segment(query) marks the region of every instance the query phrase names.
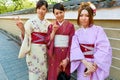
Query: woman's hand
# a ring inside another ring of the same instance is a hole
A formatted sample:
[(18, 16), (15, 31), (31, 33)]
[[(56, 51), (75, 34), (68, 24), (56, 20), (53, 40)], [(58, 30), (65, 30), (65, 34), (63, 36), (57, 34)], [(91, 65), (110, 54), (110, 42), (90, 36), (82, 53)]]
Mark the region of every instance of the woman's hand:
[(57, 31), (59, 26), (55, 24), (53, 24), (51, 36), (50, 34), (51, 37), (50, 40), (53, 40), (54, 37), (56, 32)]
[(96, 66), (91, 62), (89, 62), (85, 60), (81, 60), (85, 66), (86, 66), (87, 70), (85, 73), (85, 76), (92, 74), (91, 73), (96, 71)]
[(55, 34), (58, 29), (59, 27), (57, 24), (53, 24), (53, 30)]
[(95, 72), (97, 69), (97, 64), (95, 63), (93, 63), (93, 65), (95, 68), (95, 69), (91, 71), (92, 70), (87, 70), (84, 75), (84, 76), (91, 75), (91, 73)]
[(63, 62), (60, 63), (61, 68), (62, 66), (62, 68), (64, 72), (68, 63), (68, 61), (69, 60), (65, 59), (61, 61)]
[(96, 71), (98, 67), (96, 63), (93, 63), (94, 68), (95, 66), (95, 70), (94, 73)]
[(19, 16), (17, 17), (19, 18), (15, 18), (17, 27), (22, 31), (24, 30), (24, 24), (22, 20), (21, 20)]
[(24, 37), (25, 29), (24, 28), (24, 24), (22, 20), (21, 20), (19, 16), (17, 17), (19, 18), (15, 18), (17, 27), (21, 30), (22, 37)]

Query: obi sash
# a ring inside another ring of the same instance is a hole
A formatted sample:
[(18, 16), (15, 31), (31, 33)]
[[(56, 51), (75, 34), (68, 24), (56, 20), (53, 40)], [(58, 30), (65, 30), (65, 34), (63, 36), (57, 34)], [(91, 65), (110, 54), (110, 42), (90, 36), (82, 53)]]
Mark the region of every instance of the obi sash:
[(55, 40), (54, 38), (55, 42), (54, 40), (54, 46), (57, 47), (68, 47), (69, 40), (69, 36), (67, 35), (55, 35)]
[(94, 44), (80, 44), (81, 51), (82, 51), (86, 59), (87, 58), (94, 58), (93, 53), (94, 55)]
[(31, 42), (37, 44), (45, 44), (45, 37), (47, 34), (46, 33), (36, 32), (32, 32), (31, 35), (31, 40), (32, 38)]

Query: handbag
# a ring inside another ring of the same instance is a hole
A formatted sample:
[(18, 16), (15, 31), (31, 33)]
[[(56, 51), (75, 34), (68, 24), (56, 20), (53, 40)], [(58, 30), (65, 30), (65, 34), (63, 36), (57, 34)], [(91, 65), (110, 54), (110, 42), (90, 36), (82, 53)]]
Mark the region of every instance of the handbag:
[(67, 74), (65, 72), (61, 71), (60, 71), (58, 75), (57, 80), (69, 80), (69, 78)]

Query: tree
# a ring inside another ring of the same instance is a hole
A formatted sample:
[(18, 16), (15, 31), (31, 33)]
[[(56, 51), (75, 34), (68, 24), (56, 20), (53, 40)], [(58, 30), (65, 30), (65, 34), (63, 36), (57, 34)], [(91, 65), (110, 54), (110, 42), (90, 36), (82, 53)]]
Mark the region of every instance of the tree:
[(12, 0), (13, 2), (14, 7), (15, 6), (13, 11), (14, 11), (22, 9), (34, 7), (35, 4), (31, 2), (28, 0)]
[[(2, 13), (16, 11), (17, 10), (30, 8), (35, 7), (35, 3), (31, 2), (28, 0), (0, 0), (0, 15)], [(45, 0), (50, 4), (54, 4), (58, 2), (71, 1), (69, 0)]]
[(29, 0), (10, 0), (12, 1), (4, 0), (0, 0), (0, 15), (2, 13), (15, 11), (18, 10), (23, 9), (30, 8), (35, 6), (35, 3), (30, 2)]
[(6, 11), (8, 7), (7, 2), (7, 0), (0, 0), (0, 13), (5, 12)]
[(24, 7), (23, 6), (22, 3), (23, 5), (23, 0), (12, 0), (13, 2), (14, 7), (15, 6), (13, 11), (18, 10)]
[(58, 2), (62, 2), (69, 1), (71, 0), (48, 0), (46, 1), (50, 4), (54, 4)]

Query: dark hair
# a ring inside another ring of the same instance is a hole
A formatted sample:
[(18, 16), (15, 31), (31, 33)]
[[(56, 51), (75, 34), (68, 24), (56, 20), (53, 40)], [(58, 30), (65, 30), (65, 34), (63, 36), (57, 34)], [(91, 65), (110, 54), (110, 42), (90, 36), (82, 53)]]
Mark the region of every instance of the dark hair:
[(79, 19), (80, 17), (80, 13), (81, 15), (82, 10), (87, 10), (89, 15), (89, 26), (94, 23), (93, 20), (93, 16), (94, 16), (92, 8), (91, 8), (89, 3), (87, 2), (82, 2), (80, 5), (79, 10), (78, 8), (78, 13), (77, 24), (80, 25)]
[(64, 5), (60, 3), (56, 3), (53, 7), (53, 14), (55, 9), (56, 9), (60, 10), (65, 11), (64, 6)]
[(36, 5), (36, 9), (40, 8), (41, 6), (45, 5), (46, 8), (48, 8), (48, 4), (47, 1), (43, 0), (39, 0)]

